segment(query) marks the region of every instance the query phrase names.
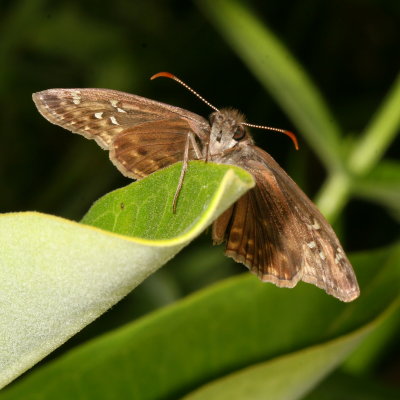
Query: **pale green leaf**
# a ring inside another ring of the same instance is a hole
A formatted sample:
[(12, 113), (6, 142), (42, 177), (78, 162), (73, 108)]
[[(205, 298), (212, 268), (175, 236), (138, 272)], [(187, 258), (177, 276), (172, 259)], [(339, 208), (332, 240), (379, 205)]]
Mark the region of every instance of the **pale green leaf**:
[[(117, 232), (118, 234), (48, 215), (33, 212), (4, 214), (0, 218), (0, 339), (0, 385), (3, 386), (48, 354), (112, 306), (172, 257), (202, 231), (221, 213), (253, 185), (253, 178), (246, 172), (234, 167), (197, 162), (190, 165), (180, 197), (177, 215), (172, 214), (172, 199), (181, 169), (180, 163), (154, 174), (146, 179), (111, 193), (97, 202), (86, 216), (84, 222)], [(150, 229), (155, 233), (152, 240)]]

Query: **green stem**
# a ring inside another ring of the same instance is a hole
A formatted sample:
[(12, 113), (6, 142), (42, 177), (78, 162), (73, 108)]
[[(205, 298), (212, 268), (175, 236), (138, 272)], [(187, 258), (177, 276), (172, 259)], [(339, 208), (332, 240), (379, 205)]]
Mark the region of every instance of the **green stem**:
[(282, 107), (292, 118), (298, 128), (305, 136), (327, 169), (329, 176), (320, 192), (317, 201), (323, 213), (332, 220), (340, 213), (350, 197), (354, 181), (369, 172), (383, 155), (395, 136), (400, 122), (400, 75), (376, 114), (348, 156), (344, 164), (339, 141), (341, 134), (321, 96), (308, 77), (287, 50), (248, 7), (245, 2), (229, 0), (198, 0), (197, 3), (210, 18), (213, 23), (244, 62), (264, 86), (270, 90)]
[(360, 139), (358, 141), (348, 159), (348, 168), (352, 175), (344, 171), (336, 172), (330, 175), (321, 189), (316, 202), (323, 213), (331, 222), (339, 214), (346, 204), (351, 194), (353, 180), (366, 175), (379, 160), (395, 137), (400, 123), (400, 74), (382, 105)]
[(365, 131), (364, 135), (359, 140), (357, 145), (350, 156), (348, 162), (348, 166), (351, 172), (358, 176), (364, 175), (377, 163), (391, 143), (396, 135), (400, 125), (400, 73), (397, 78), (385, 100)]
[(321, 189), (317, 197), (316, 202), (320, 210), (329, 221), (333, 222), (346, 204), (350, 196), (351, 180), (350, 176), (345, 173), (334, 173), (328, 177)]
[(303, 135), (328, 170), (333, 171), (339, 168), (343, 168), (343, 161), (340, 146), (341, 131), (318, 89), (301, 66), (286, 47), (282, 44), (250, 7), (244, 1), (224, 0), (198, 0), (197, 3), (210, 19), (213, 24), (263, 86), (268, 90), (293, 121), (297, 132)]

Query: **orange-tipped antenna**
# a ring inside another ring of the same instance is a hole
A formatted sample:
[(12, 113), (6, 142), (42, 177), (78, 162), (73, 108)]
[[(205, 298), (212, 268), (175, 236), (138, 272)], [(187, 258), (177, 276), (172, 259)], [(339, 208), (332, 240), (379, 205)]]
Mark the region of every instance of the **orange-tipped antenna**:
[(218, 112), (219, 110), (214, 106), (206, 100), (194, 90), (181, 80), (174, 75), (168, 72), (159, 72), (151, 77), (150, 79), (152, 80), (159, 77), (164, 77), (172, 79), (178, 82), (179, 83), (195, 95), (212, 109)]
[[(195, 95), (206, 104), (211, 108), (218, 112), (220, 110), (214, 106), (206, 100), (199, 94), (184, 82), (174, 75), (168, 72), (160, 72), (155, 74), (150, 78), (151, 80), (155, 79), (159, 77), (164, 77), (172, 79), (179, 83)], [(289, 131), (283, 129), (266, 126), (257, 125), (244, 122), (242, 124), (250, 127), (269, 130), (273, 131), (280, 132), (290, 137), (293, 142), (297, 151), (299, 149), (298, 142), (295, 134)]]
[(278, 128), (268, 126), (264, 126), (252, 124), (244, 122), (241, 124), (244, 125), (255, 128), (264, 129), (279, 132), (289, 136), (294, 144), (296, 150), (299, 150), (299, 146), (298, 143), (297, 138), (293, 132), (286, 130)]

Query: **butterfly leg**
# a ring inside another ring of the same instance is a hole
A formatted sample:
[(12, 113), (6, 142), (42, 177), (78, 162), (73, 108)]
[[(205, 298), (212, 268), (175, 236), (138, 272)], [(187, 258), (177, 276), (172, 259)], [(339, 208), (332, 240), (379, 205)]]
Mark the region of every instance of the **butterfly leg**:
[(210, 159), (211, 158), (210, 151), (209, 142), (207, 142), (205, 146), (205, 162), (207, 163)]
[(194, 149), (197, 158), (200, 159), (201, 157), (201, 153), (196, 142), (192, 132), (188, 132), (187, 139), (185, 145), (182, 167), (178, 185), (174, 196), (173, 203), (173, 212), (175, 215), (176, 211), (177, 201), (181, 190), (183, 185), (184, 177), (188, 166), (189, 150), (190, 143)]
[(191, 132), (189, 132), (188, 135), (191, 144), (193, 148), (197, 159), (199, 160), (203, 159), (202, 153), (195, 139), (195, 137), (193, 133)]

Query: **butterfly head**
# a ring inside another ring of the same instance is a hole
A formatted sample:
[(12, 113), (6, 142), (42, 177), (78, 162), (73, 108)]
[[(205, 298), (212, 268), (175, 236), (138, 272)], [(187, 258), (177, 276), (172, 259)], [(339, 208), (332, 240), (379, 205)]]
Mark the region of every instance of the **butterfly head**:
[(209, 119), (211, 127), (210, 136), (210, 148), (211, 154), (220, 154), (234, 148), (240, 144), (252, 144), (253, 142), (247, 127), (243, 124), (245, 121), (243, 115), (236, 110), (232, 109), (222, 109), (211, 114)]

